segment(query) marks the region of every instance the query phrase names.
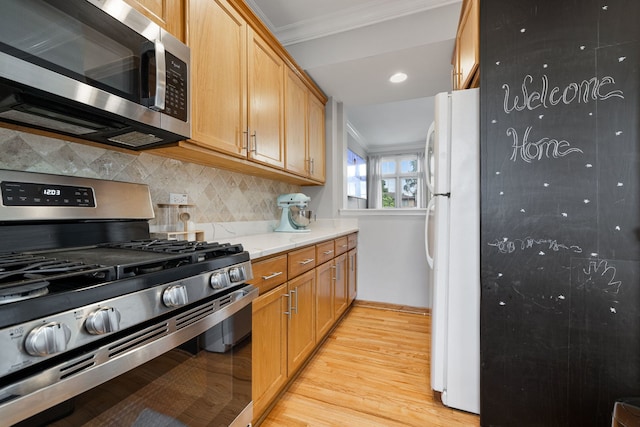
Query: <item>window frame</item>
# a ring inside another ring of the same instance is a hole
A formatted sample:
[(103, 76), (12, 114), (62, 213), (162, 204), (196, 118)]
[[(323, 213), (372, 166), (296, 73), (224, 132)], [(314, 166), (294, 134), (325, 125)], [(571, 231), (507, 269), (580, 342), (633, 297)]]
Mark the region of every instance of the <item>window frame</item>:
[[(406, 153), (402, 154), (384, 155), (380, 159), (381, 165), (380, 183), (379, 183), (383, 197), (383, 209), (415, 209), (421, 207), (420, 193), (417, 189), (421, 184), (422, 177), (421, 176), (418, 153)], [(402, 195), (403, 193), (401, 184), (403, 179), (416, 179), (416, 191), (414, 194), (415, 206), (402, 206)], [(384, 190), (383, 181), (394, 180), (396, 192), (393, 194), (394, 206), (384, 206)], [(411, 172), (402, 172), (401, 165), (404, 160), (415, 161), (415, 171)], [(382, 173), (382, 165), (389, 162), (395, 162), (395, 173)]]
[[(366, 157), (363, 157), (351, 149), (347, 148), (347, 197), (353, 197), (365, 200), (367, 200), (367, 185), (368, 187), (367, 179), (367, 175), (368, 161)], [(362, 190), (362, 183), (364, 183), (364, 193), (360, 195), (357, 195), (357, 190), (355, 194), (350, 194), (350, 179), (352, 179), (358, 183)], [(349, 166), (355, 166), (355, 174), (352, 178), (349, 174)], [(350, 164), (351, 157), (356, 159), (355, 165)], [(361, 166), (364, 171), (364, 175), (360, 175), (359, 173)], [(363, 162), (357, 162), (358, 159)]]

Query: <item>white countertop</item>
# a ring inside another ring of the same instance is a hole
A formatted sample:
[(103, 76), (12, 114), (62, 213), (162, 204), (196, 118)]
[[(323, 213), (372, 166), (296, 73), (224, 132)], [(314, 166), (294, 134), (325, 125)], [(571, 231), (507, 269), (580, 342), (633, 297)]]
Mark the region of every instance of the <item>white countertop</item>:
[[(204, 232), (204, 240), (209, 241), (226, 242), (234, 244), (241, 243), (252, 259), (259, 258), (328, 240), (359, 231), (357, 218), (339, 219), (320, 219), (311, 222), (309, 232), (278, 232), (272, 231), (278, 226), (278, 221), (258, 221), (211, 223), (200, 223), (195, 225), (196, 230)], [(156, 226), (150, 232), (160, 232), (165, 231)]]
[(239, 243), (243, 245), (244, 249), (250, 253), (251, 259), (254, 259), (301, 247), (342, 236), (358, 231), (357, 223), (345, 224), (338, 223), (333, 226), (315, 226), (312, 222), (310, 231), (300, 233), (272, 232), (234, 237), (231, 243)]

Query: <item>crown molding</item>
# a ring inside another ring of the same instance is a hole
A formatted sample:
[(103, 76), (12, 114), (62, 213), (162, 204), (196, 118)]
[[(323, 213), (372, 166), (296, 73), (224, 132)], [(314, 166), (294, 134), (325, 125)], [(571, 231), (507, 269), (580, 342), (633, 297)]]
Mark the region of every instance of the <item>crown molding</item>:
[(363, 5), (348, 7), (332, 13), (293, 23), (282, 27), (276, 28), (253, 0), (246, 0), (246, 2), (274, 34), (279, 41), (285, 46), (324, 37), (382, 22), (460, 2), (460, 0), (373, 0)]

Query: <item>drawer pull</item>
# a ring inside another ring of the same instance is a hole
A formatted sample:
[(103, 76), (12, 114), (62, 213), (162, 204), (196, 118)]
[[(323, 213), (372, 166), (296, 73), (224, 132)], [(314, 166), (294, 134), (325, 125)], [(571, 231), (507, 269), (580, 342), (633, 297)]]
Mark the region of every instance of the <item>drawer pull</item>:
[(308, 264), (314, 261), (314, 258), (310, 258), (302, 261), (299, 261), (299, 264), (304, 265)]
[(262, 276), (262, 279), (265, 280), (265, 281), (281, 275), (284, 273), (282, 272), (275, 272), (267, 276)]
[(329, 255), (335, 251), (331, 250), (327, 250), (329, 251), (324, 251), (323, 254), (325, 255)]
[(346, 248), (349, 246), (347, 244), (343, 244), (342, 246), (341, 244), (341, 248)]

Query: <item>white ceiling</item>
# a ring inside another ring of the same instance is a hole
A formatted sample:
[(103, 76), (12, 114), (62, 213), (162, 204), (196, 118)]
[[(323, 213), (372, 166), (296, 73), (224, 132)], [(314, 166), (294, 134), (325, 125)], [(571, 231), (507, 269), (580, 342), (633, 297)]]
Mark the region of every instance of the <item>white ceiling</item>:
[[(452, 90), (451, 59), (462, 0), (245, 0), (248, 4), (271, 30), (298, 63), (316, 82), (326, 95), (344, 104), (353, 137), (368, 153), (423, 145), (433, 116), (433, 96), (439, 92)], [(389, 76), (400, 70), (410, 77), (403, 83), (394, 85), (388, 81)]]

